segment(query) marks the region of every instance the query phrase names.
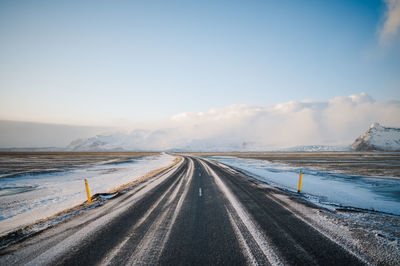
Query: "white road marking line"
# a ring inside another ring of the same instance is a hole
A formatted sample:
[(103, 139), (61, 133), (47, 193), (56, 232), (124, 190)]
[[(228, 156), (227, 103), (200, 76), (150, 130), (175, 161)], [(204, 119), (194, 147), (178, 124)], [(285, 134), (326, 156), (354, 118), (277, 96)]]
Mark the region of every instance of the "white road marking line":
[(199, 188), (199, 197), (203, 196), (202, 195), (202, 190), (203, 189)]

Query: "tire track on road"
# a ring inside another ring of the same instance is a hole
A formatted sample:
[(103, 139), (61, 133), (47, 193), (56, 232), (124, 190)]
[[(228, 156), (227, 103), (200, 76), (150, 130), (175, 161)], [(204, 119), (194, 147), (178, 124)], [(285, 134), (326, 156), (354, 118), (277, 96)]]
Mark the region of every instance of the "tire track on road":
[(278, 250), (281, 258), (288, 264), (320, 264), (324, 265), (341, 264), (363, 265), (366, 263), (345, 248), (334, 242), (309, 224), (305, 222), (276, 201), (269, 198), (267, 189), (262, 190), (252, 182), (242, 176), (236, 175), (231, 171), (226, 171), (222, 168), (209, 162), (204, 162), (215, 171), (216, 175), (221, 178), (226, 185), (250, 213), (253, 221), (262, 229), (264, 234), (270, 241), (273, 247)]

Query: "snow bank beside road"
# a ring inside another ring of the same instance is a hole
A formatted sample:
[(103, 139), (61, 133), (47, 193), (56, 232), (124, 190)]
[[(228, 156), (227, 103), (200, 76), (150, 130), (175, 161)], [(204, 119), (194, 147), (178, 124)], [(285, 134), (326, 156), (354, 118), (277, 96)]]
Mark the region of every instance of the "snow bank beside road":
[[(302, 184), (301, 191), (306, 198), (315, 203), (325, 207), (332, 208), (342, 207), (347, 208), (358, 208), (390, 213), (400, 215), (400, 179), (389, 177), (372, 177), (348, 175), (319, 170), (303, 169)], [(275, 186), (283, 188), (293, 192), (297, 191), (299, 168), (277, 163), (273, 163), (264, 160), (248, 159), (242, 159), (234, 157), (222, 156), (211, 156), (210, 158), (227, 165), (245, 171), (255, 178), (259, 180)]]
[(48, 174), (44, 174), (28, 175), (16, 178), (0, 178), (0, 235), (32, 223), (40, 219), (46, 218), (59, 212), (79, 204), (85, 201), (86, 197), (84, 185), (84, 178), (88, 180), (91, 195), (98, 193), (104, 193), (134, 180), (152, 171), (167, 166), (173, 162), (175, 157), (165, 154), (159, 154), (161, 155), (147, 156), (134, 159), (130, 162), (115, 164), (106, 164), (82, 168), (78, 168), (73, 170)]

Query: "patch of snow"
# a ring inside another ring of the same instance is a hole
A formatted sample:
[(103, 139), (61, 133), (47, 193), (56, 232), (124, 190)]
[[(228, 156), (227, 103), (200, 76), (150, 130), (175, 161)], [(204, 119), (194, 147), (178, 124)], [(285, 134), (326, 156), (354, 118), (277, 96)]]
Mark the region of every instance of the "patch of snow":
[[(306, 169), (302, 169), (302, 173), (301, 195), (308, 200), (325, 207), (333, 209), (336, 208), (357, 208), (378, 211), (400, 215), (400, 179), (391, 177), (375, 177), (357, 176), (342, 174), (321, 170)], [(297, 192), (298, 176), (299, 168), (277, 163), (273, 163), (264, 160), (248, 159), (244, 159), (226, 156), (211, 156), (210, 159), (218, 159), (218, 162), (222, 163), (245, 172), (257, 179), (268, 184), (293, 192)]]
[(152, 171), (166, 166), (172, 163), (175, 158), (172, 156), (164, 153), (159, 155), (141, 157), (132, 160), (131, 162), (122, 164), (105, 164), (71, 170), (63, 172), (37, 174), (33, 175), (25, 175), (20, 177), (0, 178), (0, 234), (3, 234), (45, 218), (82, 203), (87, 200), (84, 184), (84, 179), (88, 179), (90, 194), (105, 193), (113, 189), (130, 182)]

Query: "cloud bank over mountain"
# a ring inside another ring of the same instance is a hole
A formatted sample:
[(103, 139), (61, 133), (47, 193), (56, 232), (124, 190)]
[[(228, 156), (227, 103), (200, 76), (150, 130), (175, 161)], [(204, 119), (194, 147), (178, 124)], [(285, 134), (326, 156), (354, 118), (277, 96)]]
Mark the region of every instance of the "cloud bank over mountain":
[(153, 125), (151, 129), (136, 129), (129, 133), (121, 133), (110, 135), (100, 135), (91, 138), (77, 140), (68, 147), (72, 150), (167, 150), (173, 149), (182, 150), (217, 150), (221, 151), (238, 150), (271, 150), (303, 145), (349, 145), (373, 122), (377, 121), (383, 125), (396, 127), (400, 126), (400, 101), (384, 102), (377, 101), (365, 93), (335, 98), (325, 101), (313, 101), (289, 102), (267, 107), (257, 107), (245, 105), (231, 105), (224, 108), (216, 108), (203, 112), (194, 113), (188, 112), (175, 115), (166, 121)]

